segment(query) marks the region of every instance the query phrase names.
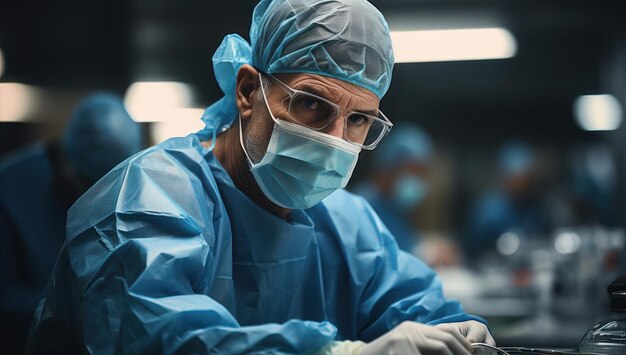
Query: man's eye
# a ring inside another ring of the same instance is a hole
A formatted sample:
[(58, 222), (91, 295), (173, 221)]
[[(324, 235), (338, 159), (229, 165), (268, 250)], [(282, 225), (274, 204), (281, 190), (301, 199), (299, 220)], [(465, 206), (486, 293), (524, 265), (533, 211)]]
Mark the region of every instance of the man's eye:
[(351, 124), (358, 125), (363, 125), (368, 123), (369, 122), (369, 118), (367, 116), (359, 114), (352, 114), (349, 119)]
[(303, 101), (304, 106), (308, 109), (311, 110), (317, 110), (320, 106), (319, 100), (317, 100), (313, 98), (305, 98)]

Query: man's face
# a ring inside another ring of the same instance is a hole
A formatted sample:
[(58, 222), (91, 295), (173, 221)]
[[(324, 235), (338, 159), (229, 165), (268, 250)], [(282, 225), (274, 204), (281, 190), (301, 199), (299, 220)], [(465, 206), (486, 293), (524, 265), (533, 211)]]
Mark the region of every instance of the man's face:
[[(343, 138), (347, 113), (354, 111), (366, 113), (377, 113), (379, 105), (379, 100), (377, 96), (368, 90), (337, 79), (311, 74), (280, 74), (275, 76), (291, 88), (311, 93), (335, 103), (342, 109), (338, 117), (320, 132)], [(245, 129), (246, 144), (249, 150), (250, 158), (257, 164), (262, 158), (267, 148), (272, 132), (274, 123), (263, 100), (260, 88), (253, 106), (251, 118)], [(275, 118), (287, 121), (294, 121), (289, 115), (285, 100), (289, 94), (270, 80), (270, 86), (266, 87), (265, 94), (269, 106)]]

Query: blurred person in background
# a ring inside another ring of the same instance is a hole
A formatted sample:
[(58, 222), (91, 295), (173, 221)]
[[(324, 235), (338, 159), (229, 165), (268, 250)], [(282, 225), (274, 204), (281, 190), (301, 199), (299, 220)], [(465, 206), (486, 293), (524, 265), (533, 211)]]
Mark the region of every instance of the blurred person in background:
[(0, 301), (3, 338), (2, 351), (21, 353), (35, 308), (42, 295), (60, 248), (65, 238), (66, 211), (91, 185), (117, 164), (142, 148), (141, 127), (132, 120), (118, 97), (108, 93), (98, 93), (87, 98), (76, 108), (60, 140), (36, 145), (16, 152), (4, 158), (0, 164)]
[(415, 210), (425, 198), (428, 192), (427, 178), (433, 154), (433, 145), (430, 137), (424, 130), (413, 124), (406, 123), (397, 125), (389, 135), (374, 152), (373, 164), (368, 180), (355, 188), (355, 192), (365, 197), (394, 236), (400, 249), (414, 254), (416, 245), (420, 238), (412, 219)]
[(615, 198), (617, 187), (617, 171), (614, 158), (608, 145), (600, 143), (578, 145), (572, 149), (568, 162), (569, 174), (566, 184), (570, 202), (571, 214), (570, 225), (592, 225), (617, 226), (619, 221)]
[(368, 180), (355, 187), (354, 191), (366, 198), (381, 219), (389, 229), (397, 242), (400, 249), (412, 254), (417, 255), (431, 266), (436, 267), (442, 267), (456, 265), (461, 262), (461, 254), (456, 242), (443, 237), (423, 238), (414, 221), (419, 208), (427, 196), (429, 189), (428, 179), (434, 153), (434, 146), (431, 138), (427, 132), (415, 124), (409, 123), (400, 123), (374, 152), (374, 158)]
[(493, 251), (499, 237), (506, 232), (513, 232), (524, 237), (535, 237), (549, 232), (549, 219), (546, 206), (539, 192), (536, 171), (536, 153), (528, 144), (518, 141), (513, 141), (506, 144), (500, 149), (498, 157), (498, 186), (490, 190), (478, 199), (471, 208), (469, 214), (467, 231), (463, 240), (464, 250), (469, 260), (476, 260), (476, 257), (487, 251)]

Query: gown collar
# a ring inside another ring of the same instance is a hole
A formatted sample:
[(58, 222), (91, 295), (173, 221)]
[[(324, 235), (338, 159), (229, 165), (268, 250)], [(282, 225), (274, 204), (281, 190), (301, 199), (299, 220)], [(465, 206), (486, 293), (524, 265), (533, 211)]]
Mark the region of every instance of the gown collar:
[(285, 220), (267, 211), (259, 206), (234, 185), (233, 181), (220, 163), (208, 149), (200, 145), (203, 150), (206, 159), (216, 180), (220, 193), (229, 216), (233, 237), (233, 255), (236, 262), (271, 263), (280, 263), (298, 260), (306, 257), (314, 234), (314, 223), (305, 210), (293, 209)]

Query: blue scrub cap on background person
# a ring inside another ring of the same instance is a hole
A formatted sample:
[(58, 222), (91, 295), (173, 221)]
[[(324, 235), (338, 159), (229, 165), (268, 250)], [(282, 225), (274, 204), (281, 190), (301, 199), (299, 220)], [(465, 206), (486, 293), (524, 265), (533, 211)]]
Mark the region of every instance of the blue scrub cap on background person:
[(396, 127), (387, 137), (376, 150), (374, 162), (376, 168), (388, 169), (395, 166), (408, 162), (417, 162), (427, 164), (431, 158), (433, 153), (433, 144), (429, 135), (422, 129), (415, 125), (407, 123), (399, 123)]
[(389, 27), (381, 13), (371, 4), (365, 0), (262, 0), (254, 9), (250, 34), (251, 44), (237, 34), (230, 34), (225, 37), (213, 56), (214, 72), (219, 85), (225, 96), (206, 109), (202, 117), (206, 127), (198, 133), (202, 139), (209, 139), (230, 127), (237, 114), (235, 98), (236, 73), (243, 64), (250, 64), (267, 73), (273, 74), (286, 73), (304, 73), (317, 74), (342, 80), (369, 90), (380, 98), (384, 96), (390, 85), (394, 61)]
[(100, 178), (116, 165), (133, 154), (141, 150), (143, 144), (142, 140), (141, 127), (132, 120), (119, 97), (108, 93), (98, 93), (90, 96), (80, 103), (75, 110), (67, 126), (61, 139), (61, 146), (66, 156), (74, 168), (82, 175), (95, 181)]

